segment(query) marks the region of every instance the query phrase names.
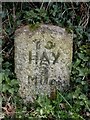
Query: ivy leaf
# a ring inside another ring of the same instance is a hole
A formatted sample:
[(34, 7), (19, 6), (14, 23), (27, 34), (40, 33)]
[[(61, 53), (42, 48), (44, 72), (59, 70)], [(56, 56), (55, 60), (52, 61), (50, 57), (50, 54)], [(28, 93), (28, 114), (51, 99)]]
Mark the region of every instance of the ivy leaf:
[(81, 60), (79, 59), (77, 59), (74, 65), (74, 69), (75, 68), (80, 64)]
[(83, 53), (78, 53), (79, 58), (83, 60), (84, 60), (85, 57)]

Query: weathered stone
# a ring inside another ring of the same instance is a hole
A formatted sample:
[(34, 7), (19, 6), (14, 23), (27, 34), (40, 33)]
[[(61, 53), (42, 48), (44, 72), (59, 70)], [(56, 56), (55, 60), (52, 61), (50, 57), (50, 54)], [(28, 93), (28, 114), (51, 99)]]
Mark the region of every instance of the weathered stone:
[(70, 65), (72, 61), (72, 51), (73, 39), (72, 34), (67, 33), (64, 28), (61, 28), (57, 26), (49, 25), (41, 25), (35, 30), (33, 32), (29, 26), (25, 26), (17, 30), (15, 34), (16, 34), (15, 39), (15, 70), (18, 80), (19, 78), (20, 84), (20, 90), (19, 90), (21, 97), (28, 101), (32, 100), (32, 98), (39, 94), (45, 94), (50, 95), (51, 91), (53, 86), (61, 90), (66, 89), (68, 85), (69, 87), (70, 71)]

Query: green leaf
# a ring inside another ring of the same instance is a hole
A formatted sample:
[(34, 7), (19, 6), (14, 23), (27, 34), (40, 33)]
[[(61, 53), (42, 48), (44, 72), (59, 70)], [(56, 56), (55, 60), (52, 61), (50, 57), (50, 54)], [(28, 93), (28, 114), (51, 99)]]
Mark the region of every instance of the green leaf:
[(8, 91), (9, 93), (13, 94), (14, 92), (14, 88), (9, 88)]
[(74, 65), (74, 69), (75, 68), (80, 64), (81, 60), (79, 59), (77, 59)]
[(40, 109), (40, 115), (43, 115), (43, 111), (44, 110)]
[(78, 53), (79, 58), (83, 60), (84, 60), (85, 57), (83, 53)]

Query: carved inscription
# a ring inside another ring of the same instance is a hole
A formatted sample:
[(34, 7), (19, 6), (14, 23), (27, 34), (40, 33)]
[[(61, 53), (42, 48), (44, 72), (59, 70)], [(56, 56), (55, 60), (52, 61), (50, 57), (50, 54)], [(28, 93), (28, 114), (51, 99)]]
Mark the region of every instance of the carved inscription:
[[(43, 51), (41, 55), (39, 55), (40, 47), (40, 41), (39, 41), (35, 39), (35, 42), (34, 40), (36, 50), (34, 56), (33, 54), (32, 51), (34, 50), (30, 51), (29, 52), (29, 64), (33, 64), (32, 63), (33, 60), (36, 65), (36, 69), (35, 67), (36, 71), (38, 66), (40, 69), (39, 68), (40, 74), (40, 83), (41, 85), (45, 84), (49, 84), (49, 85), (53, 82), (50, 81), (51, 82), (48, 81), (49, 73), (50, 67), (49, 69), (50, 64), (53, 64), (58, 63), (58, 60), (60, 56), (59, 50), (57, 53), (51, 52), (50, 51), (51, 56), (48, 55), (48, 52), (44, 51)], [(50, 50), (54, 48), (55, 47), (55, 43), (51, 42), (53, 41), (48, 41), (45, 46), (45, 48)], [(35, 78), (31, 77), (29, 74), (28, 79), (30, 84), (30, 80), (34, 80), (35, 79), (35, 85), (37, 85), (37, 77), (35, 74)], [(50, 61), (50, 57), (54, 58), (52, 59), (54, 60)], [(34, 57), (32, 58), (33, 55)], [(51, 80), (53, 81), (53, 79)]]

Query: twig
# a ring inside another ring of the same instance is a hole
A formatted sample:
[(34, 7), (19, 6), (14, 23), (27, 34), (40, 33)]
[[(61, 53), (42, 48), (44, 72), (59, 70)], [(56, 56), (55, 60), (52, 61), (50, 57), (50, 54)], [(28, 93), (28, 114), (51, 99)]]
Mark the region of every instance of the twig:
[(13, 49), (13, 45), (12, 47), (9, 51), (8, 53), (10, 54)]
[(13, 20), (15, 24), (16, 19), (15, 10), (15, 6), (13, 2)]
[(46, 6), (46, 11), (47, 11), (49, 6), (51, 2), (51, 0), (49, 0), (47, 7)]
[(42, 9), (44, 4), (44, 3), (43, 1), (40, 7), (40, 9)]
[(7, 15), (10, 28), (13, 28), (11, 26), (9, 14), (8, 9), (7, 12), (8, 14)]
[(69, 8), (65, 10), (62, 14), (62, 17), (65, 13), (65, 12), (73, 8)]

